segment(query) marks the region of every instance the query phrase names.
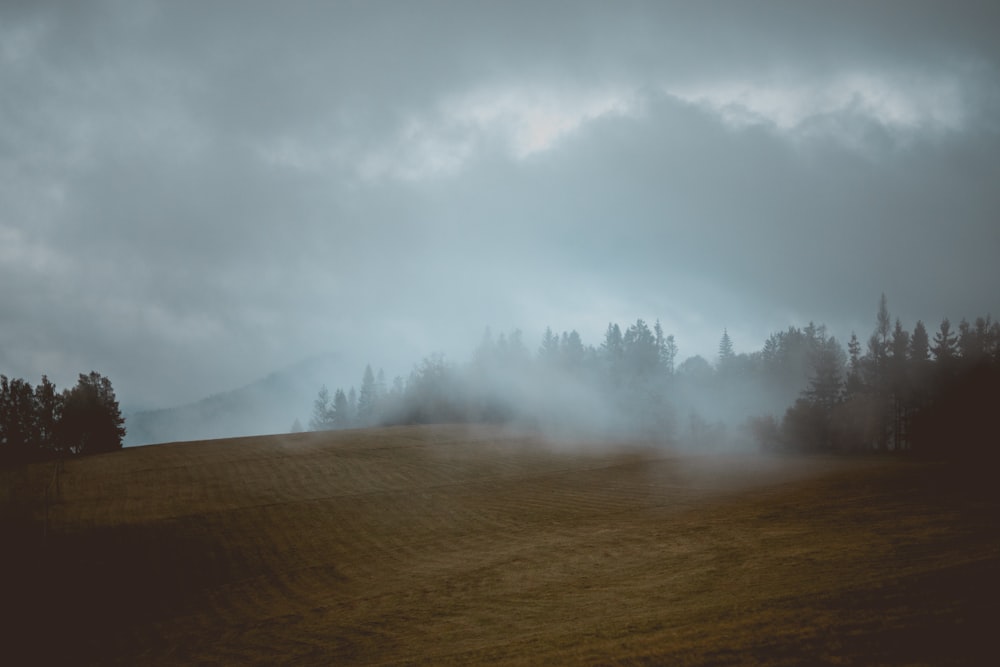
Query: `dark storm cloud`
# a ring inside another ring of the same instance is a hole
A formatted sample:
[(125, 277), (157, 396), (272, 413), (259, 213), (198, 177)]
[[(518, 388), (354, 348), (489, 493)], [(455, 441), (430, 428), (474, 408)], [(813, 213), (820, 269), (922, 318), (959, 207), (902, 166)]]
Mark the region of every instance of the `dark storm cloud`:
[(125, 402), (160, 404), (187, 400), (238, 385), (318, 351), (338, 349), (361, 370), (367, 360), (404, 374), (420, 356), (441, 349), (461, 358), (485, 329), (524, 328), (531, 347), (544, 328), (577, 329), (593, 344), (608, 322), (661, 317), (686, 354), (711, 354), (725, 325), (742, 349), (757, 349), (768, 332), (812, 319), (827, 320), (839, 335), (867, 332), (881, 290), (904, 322), (1000, 312), (997, 208), (1000, 56), (992, 33), (998, 17), (991, 3), (469, 3), (251, 3), (6, 3), (0, 11), (0, 252), (1, 372), (35, 379), (45, 371), (62, 384), (92, 367), (112, 376)]

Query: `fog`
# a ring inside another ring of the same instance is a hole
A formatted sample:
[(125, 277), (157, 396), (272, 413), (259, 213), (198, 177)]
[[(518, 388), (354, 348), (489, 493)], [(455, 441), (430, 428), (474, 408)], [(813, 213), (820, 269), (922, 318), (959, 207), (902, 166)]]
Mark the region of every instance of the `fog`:
[[(843, 345), (853, 331), (866, 338), (882, 291), (904, 324), (999, 312), (1000, 88), (997, 9), (990, 3), (800, 3), (546, 2), (291, 3), (110, 1), (5, 3), (0, 10), (0, 202), (0, 373), (36, 381), (44, 373), (64, 388), (92, 369), (110, 377), (127, 411), (187, 405), (289, 372), (311, 358), (337, 359), (304, 375), (281, 399), (289, 407), (257, 430), (307, 421), (309, 405), (290, 411), (320, 388), (357, 385), (366, 363), (403, 377), (435, 352), (460, 365), (472, 359), (485, 328), (522, 331), (532, 353), (545, 327), (578, 331), (585, 343), (598, 346), (609, 322), (659, 321), (679, 345), (678, 363), (696, 354), (714, 362), (720, 335), (727, 329), (737, 353), (758, 351), (771, 332), (823, 321)], [(691, 388), (671, 403), (677, 430), (696, 413), (710, 425), (772, 402), (754, 394), (709, 400)], [(511, 391), (534, 406), (564, 402), (605, 424), (619, 419), (580, 382), (560, 394), (536, 379)]]

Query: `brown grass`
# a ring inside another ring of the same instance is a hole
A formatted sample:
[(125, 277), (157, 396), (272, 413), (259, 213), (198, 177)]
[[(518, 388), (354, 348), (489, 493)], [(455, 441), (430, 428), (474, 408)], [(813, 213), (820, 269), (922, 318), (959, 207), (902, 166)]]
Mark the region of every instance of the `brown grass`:
[(578, 450), (495, 429), (440, 426), (234, 439), (138, 448), (66, 463), (44, 539), (42, 492), (52, 473), (50, 464), (0, 472), (0, 515), (5, 525), (3, 575), (12, 574), (3, 604), (15, 613), (4, 663), (47, 662), (143, 664), (485, 664), (999, 664), (991, 636), (1000, 612), (1000, 501), (991, 488), (940, 464), (885, 460), (799, 458), (782, 461), (736, 456), (682, 457), (651, 448), (616, 446)]

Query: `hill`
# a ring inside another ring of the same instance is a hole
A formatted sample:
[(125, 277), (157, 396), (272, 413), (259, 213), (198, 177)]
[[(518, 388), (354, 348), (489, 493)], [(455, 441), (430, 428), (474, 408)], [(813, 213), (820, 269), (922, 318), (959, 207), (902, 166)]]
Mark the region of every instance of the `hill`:
[(132, 411), (125, 415), (127, 431), (124, 445), (129, 446), (187, 440), (214, 439), (268, 433), (286, 432), (297, 418), (304, 425), (308, 423), (311, 406), (321, 386), (344, 381), (349, 377), (360, 376), (360, 371), (352, 368), (347, 372), (339, 358), (332, 356), (318, 356), (277, 371), (237, 389), (212, 395), (191, 403), (169, 408)]
[(6, 535), (2, 564), (12, 583), (4, 597), (9, 620), (4, 662), (131, 664), (401, 664), (706, 664), (987, 664), (1000, 605), (1000, 535), (997, 494), (941, 464), (880, 459), (799, 458), (783, 460), (744, 456), (679, 456), (653, 448), (615, 443), (577, 447), (490, 427), (432, 426), (259, 437), (141, 447), (68, 462), (57, 476), (50, 464), (0, 471), (1, 509)]

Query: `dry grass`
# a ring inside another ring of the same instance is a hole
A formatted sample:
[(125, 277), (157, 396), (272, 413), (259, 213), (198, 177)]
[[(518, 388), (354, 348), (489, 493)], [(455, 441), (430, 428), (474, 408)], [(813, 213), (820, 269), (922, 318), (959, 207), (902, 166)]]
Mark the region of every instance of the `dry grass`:
[(438, 426), (238, 439), (139, 448), (67, 463), (43, 540), (41, 495), (52, 466), (34, 466), (0, 473), (0, 509), (7, 528), (2, 566), (13, 577), (3, 604), (16, 612), (5, 661), (144, 664), (413, 664), (998, 664), (991, 636), (1000, 611), (1000, 535), (997, 493), (943, 465), (885, 460), (794, 459), (778, 461), (747, 457), (680, 457), (652, 449), (620, 446), (574, 450), (493, 429)]

